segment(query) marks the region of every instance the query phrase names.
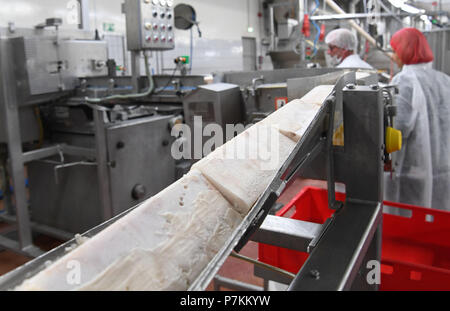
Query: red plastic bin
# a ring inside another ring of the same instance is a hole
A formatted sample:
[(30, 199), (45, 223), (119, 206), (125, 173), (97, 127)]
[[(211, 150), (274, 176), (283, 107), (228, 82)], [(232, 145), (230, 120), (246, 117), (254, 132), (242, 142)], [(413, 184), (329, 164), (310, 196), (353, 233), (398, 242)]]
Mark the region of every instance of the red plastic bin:
[[(384, 206), (390, 206), (395, 210), (406, 210), (406, 216), (400, 216), (383, 213), (382, 257), (381, 268), (381, 283), (380, 290), (390, 291), (395, 290), (450, 290), (450, 213), (436, 210), (409, 205), (389, 202), (384, 202)], [(293, 200), (278, 212), (277, 216), (323, 224), (334, 212), (328, 208), (327, 189), (308, 187), (302, 190)], [(259, 243), (259, 249), (258, 256), (261, 261), (296, 274), (308, 257), (307, 253), (300, 252)], [(336, 200), (345, 201), (345, 194), (336, 193)]]

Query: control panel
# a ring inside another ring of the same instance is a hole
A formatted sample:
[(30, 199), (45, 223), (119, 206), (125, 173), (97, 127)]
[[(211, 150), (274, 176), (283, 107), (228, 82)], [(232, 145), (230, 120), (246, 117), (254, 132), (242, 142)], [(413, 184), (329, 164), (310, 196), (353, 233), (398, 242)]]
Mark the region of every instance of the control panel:
[(123, 11), (126, 16), (127, 36), (127, 40), (128, 50), (134, 51), (143, 50), (167, 50), (174, 49), (175, 45), (174, 40), (174, 12), (172, 0), (125, 0), (123, 7)]

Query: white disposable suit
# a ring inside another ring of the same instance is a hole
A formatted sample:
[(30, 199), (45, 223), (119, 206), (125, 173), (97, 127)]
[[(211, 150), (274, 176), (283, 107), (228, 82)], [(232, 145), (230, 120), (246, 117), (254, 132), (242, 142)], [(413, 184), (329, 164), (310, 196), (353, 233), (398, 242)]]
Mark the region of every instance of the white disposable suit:
[(403, 141), (403, 149), (395, 154), (394, 174), (385, 174), (385, 199), (391, 201), (450, 211), (450, 77), (443, 73), (432, 69), (432, 63), (421, 63), (423, 64), (404, 65), (401, 72), (394, 77), (392, 84), (399, 86), (399, 93), (396, 97), (397, 111), (395, 127), (402, 131)]

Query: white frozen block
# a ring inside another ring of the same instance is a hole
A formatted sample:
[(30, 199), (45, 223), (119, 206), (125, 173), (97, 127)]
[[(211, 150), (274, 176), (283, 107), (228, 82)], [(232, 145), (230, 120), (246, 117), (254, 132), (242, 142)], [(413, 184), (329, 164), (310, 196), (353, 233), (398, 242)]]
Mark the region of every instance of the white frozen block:
[(295, 143), (292, 140), (281, 134), (277, 128), (258, 123), (245, 131), (202, 160), (195, 164), (192, 168), (200, 170), (205, 177), (231, 202), (236, 211), (242, 215), (246, 215), (274, 177), (277, 172), (295, 147)]
[(261, 124), (275, 126), (279, 128), (281, 133), (296, 142), (298, 142), (315, 117), (326, 98), (330, 95), (333, 90), (334, 86), (330, 85), (323, 85), (315, 88), (305, 95), (303, 98), (294, 100), (276, 111), (260, 122)]
[[(132, 256), (138, 257), (143, 251), (150, 252), (162, 247), (182, 230), (188, 234), (184, 228), (190, 224), (186, 220), (190, 218), (199, 203), (199, 196), (214, 203), (208, 212), (212, 218), (216, 215), (216, 210), (231, 208), (231, 206), (209, 182), (199, 172), (194, 170), (187, 175), (147, 201), (124, 217), (55, 262), (35, 276), (27, 280), (16, 289), (21, 290), (71, 290), (91, 281), (117, 261)], [(77, 265), (80, 269), (80, 283), (68, 280)]]
[(321, 85), (314, 88), (304, 96), (300, 99), (304, 102), (310, 104), (314, 104), (320, 106), (322, 105), (325, 100), (333, 91), (335, 86), (333, 85)]
[(140, 250), (135, 250), (129, 255), (120, 259), (94, 280), (79, 290), (186, 290), (230, 237), (234, 229), (241, 223), (243, 218), (231, 209), (229, 204), (214, 189), (200, 193), (196, 200), (191, 214), (173, 217), (172, 225), (178, 229), (176, 234), (158, 248), (150, 251)]

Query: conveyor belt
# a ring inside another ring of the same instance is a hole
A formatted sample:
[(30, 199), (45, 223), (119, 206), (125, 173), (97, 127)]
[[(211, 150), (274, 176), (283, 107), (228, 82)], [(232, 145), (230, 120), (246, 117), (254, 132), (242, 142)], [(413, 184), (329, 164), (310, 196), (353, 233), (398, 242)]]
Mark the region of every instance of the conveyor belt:
[[(253, 233), (258, 229), (285, 188), (291, 184), (299, 175), (300, 170), (304, 167), (322, 151), (332, 139), (332, 132), (328, 131), (331, 123), (329, 123), (331, 113), (334, 108), (335, 98), (328, 97), (325, 101), (315, 118), (307, 130), (290, 155), (259, 199), (240, 225), (233, 233), (231, 238), (227, 242), (190, 287), (189, 290), (196, 291), (200, 291), (205, 290), (220, 268), (233, 250), (239, 252), (250, 239)], [(355, 72), (350, 72), (342, 76), (337, 83), (334, 89), (335, 96), (343, 96), (339, 94), (345, 85), (352, 83), (356, 83)], [(334, 181), (329, 180), (329, 184), (334, 184)]]
[[(254, 206), (218, 253), (197, 278), (195, 282), (190, 286), (189, 290), (205, 290), (217, 272), (234, 249), (239, 252), (262, 223), (272, 207), (287, 186), (294, 181), (303, 167), (307, 166), (311, 160), (327, 147), (330, 139), (329, 130), (330, 122), (330, 113), (334, 108), (334, 101), (329, 97), (322, 106), (307, 130), (279, 171)], [(9, 290), (21, 284), (24, 280), (34, 276), (45, 268), (47, 262), (56, 260), (66, 254), (66, 249), (76, 243), (74, 239), (35, 259), (0, 278), (0, 290)], [(92, 237), (141, 205), (138, 205), (81, 235), (83, 237)], [(355, 74), (351, 72), (344, 75), (335, 86), (336, 93), (349, 83), (355, 83)]]

